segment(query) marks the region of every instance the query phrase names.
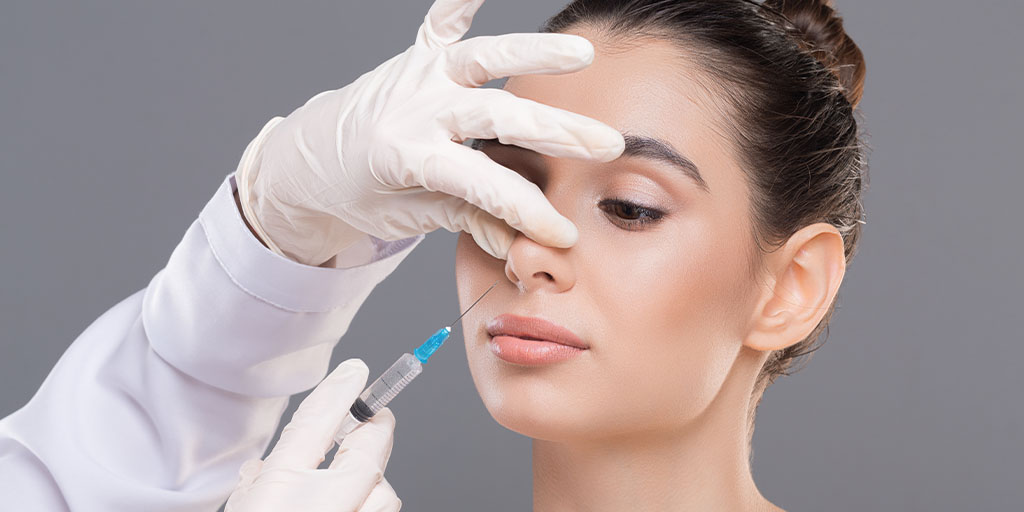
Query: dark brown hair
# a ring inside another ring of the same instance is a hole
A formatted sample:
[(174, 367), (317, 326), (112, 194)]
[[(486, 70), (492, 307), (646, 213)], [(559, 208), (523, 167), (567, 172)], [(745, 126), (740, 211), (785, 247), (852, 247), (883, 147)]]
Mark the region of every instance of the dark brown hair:
[[(731, 116), (723, 123), (734, 143), (751, 192), (751, 275), (757, 277), (763, 268), (765, 252), (775, 250), (801, 228), (820, 221), (834, 225), (842, 235), (847, 264), (854, 258), (864, 216), (861, 196), (868, 184), (866, 149), (853, 112), (863, 93), (865, 63), (859, 48), (845, 32), (841, 19), (828, 0), (767, 0), (760, 4), (751, 0), (575, 0), (541, 26), (540, 32), (566, 32), (578, 27), (595, 30), (609, 48), (640, 46), (646, 37), (671, 41), (684, 50), (680, 55), (697, 63), (704, 76), (694, 78), (719, 95)], [(795, 360), (804, 361), (817, 347), (814, 342), (825, 332), (836, 305), (834, 300), (818, 325), (806, 339), (770, 355), (757, 378), (749, 420), (752, 437), (754, 413), (765, 389), (779, 376), (793, 373)]]

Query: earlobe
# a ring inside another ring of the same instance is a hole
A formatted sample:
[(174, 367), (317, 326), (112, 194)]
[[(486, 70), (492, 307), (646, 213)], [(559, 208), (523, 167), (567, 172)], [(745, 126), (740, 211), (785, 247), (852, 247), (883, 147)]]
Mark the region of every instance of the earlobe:
[(768, 268), (773, 273), (768, 280), (771, 285), (761, 290), (761, 296), (752, 314), (751, 327), (744, 341), (745, 346), (762, 351), (783, 349), (801, 341), (810, 335), (827, 311), (835, 297), (844, 276), (846, 264), (842, 237), (834, 226), (826, 223), (817, 223), (803, 228), (792, 236), (782, 248), (768, 256)]

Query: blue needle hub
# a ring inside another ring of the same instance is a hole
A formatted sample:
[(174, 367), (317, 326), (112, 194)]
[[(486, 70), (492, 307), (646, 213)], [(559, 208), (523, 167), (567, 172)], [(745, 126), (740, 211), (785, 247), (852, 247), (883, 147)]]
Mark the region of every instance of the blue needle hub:
[(452, 330), (450, 326), (447, 326), (440, 329), (422, 344), (414, 350), (413, 354), (419, 359), (421, 363), (427, 363), (429, 357), (435, 353), (449, 336)]

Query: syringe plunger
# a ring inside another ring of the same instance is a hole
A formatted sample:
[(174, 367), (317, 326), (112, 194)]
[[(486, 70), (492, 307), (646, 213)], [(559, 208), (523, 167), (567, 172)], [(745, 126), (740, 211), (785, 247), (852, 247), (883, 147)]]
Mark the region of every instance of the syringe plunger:
[(410, 382), (421, 373), (423, 368), (419, 359), (410, 354), (404, 354), (370, 385), (359, 397), (353, 405), (351, 411), (354, 416), (361, 421), (367, 421), (384, 407)]

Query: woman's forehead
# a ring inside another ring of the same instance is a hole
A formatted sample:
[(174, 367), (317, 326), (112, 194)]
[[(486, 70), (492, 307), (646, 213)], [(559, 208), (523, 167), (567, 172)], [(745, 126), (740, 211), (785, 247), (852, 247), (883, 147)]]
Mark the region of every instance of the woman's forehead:
[(723, 113), (712, 94), (699, 80), (698, 70), (689, 63), (680, 47), (666, 41), (652, 39), (625, 49), (616, 48), (607, 52), (601, 43), (585, 32), (576, 32), (592, 41), (595, 47), (595, 58), (591, 65), (576, 72), (558, 75), (518, 75), (508, 79), (503, 89), (520, 97), (593, 118), (621, 131), (645, 135), (665, 140), (693, 160), (701, 169), (721, 167), (724, 158), (730, 160), (729, 143), (720, 127)]

